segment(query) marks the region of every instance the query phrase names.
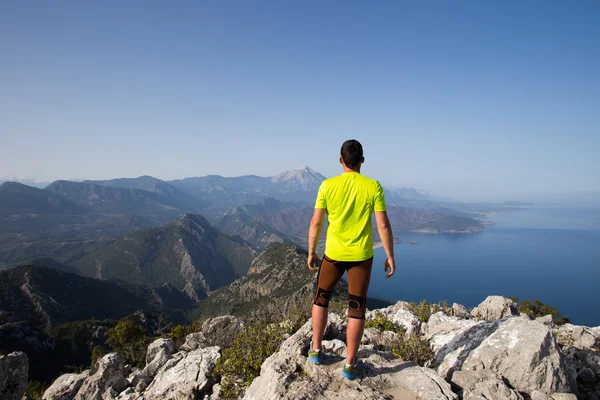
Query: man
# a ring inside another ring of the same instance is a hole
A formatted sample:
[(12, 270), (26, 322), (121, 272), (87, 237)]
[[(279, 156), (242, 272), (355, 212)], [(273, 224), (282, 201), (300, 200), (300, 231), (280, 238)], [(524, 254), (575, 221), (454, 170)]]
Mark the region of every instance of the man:
[(348, 140), (342, 145), (340, 161), (344, 170), (343, 174), (326, 180), (321, 185), (318, 192), (315, 208), (309, 231), (309, 245), (308, 268), (312, 271), (317, 270), (318, 260), (316, 249), (326, 213), (328, 217), (328, 223), (325, 254), (321, 264), (317, 278), (317, 288), (313, 302), (312, 314), (313, 340), (309, 354), (310, 361), (317, 364), (322, 362), (323, 354), (321, 349), (324, 330), (326, 326), (329, 300), (343, 273), (347, 271), (348, 295), (347, 356), (342, 375), (348, 379), (355, 379), (358, 373), (357, 352), (363, 335), (365, 320), (366, 300), (373, 260), (373, 243), (371, 217), (374, 211), (378, 229), (387, 257), (384, 270), (388, 279), (395, 273), (395, 267), (392, 230), (387, 214), (383, 189), (379, 183), (360, 174), (361, 165), (364, 161), (362, 145), (357, 140)]

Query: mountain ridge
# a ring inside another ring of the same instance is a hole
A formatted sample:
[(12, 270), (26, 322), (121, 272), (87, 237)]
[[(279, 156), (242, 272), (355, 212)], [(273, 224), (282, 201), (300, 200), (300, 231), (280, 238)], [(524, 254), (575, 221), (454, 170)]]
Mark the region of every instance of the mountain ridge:
[(194, 301), (204, 298), (208, 292), (229, 283), (246, 272), (254, 255), (254, 251), (245, 243), (227, 236), (211, 226), (207, 220), (200, 215), (186, 214), (165, 226), (144, 229), (122, 236), (109, 245), (72, 263), (84, 275), (104, 279), (120, 279), (137, 284), (143, 284), (153, 287), (168, 283), (182, 291)]

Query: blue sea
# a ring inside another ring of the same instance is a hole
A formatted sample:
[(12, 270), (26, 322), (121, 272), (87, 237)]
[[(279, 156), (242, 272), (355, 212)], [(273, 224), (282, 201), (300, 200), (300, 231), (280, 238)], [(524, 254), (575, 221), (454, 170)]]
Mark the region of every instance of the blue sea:
[(406, 233), (394, 234), (403, 241), (415, 240), (418, 244), (412, 245), (405, 243), (395, 245), (397, 272), (390, 280), (384, 277), (383, 265), (386, 257), (383, 248), (375, 249), (374, 266), (369, 293), (370, 296), (395, 301), (400, 300), (417, 302), (421, 300), (457, 302), (468, 307), (476, 306), (489, 295), (515, 296), (520, 299), (537, 299), (558, 309), (561, 314), (570, 318), (574, 324), (600, 326), (600, 309), (598, 300), (600, 292), (600, 208), (535, 207), (508, 213), (490, 215), (488, 219), (497, 224), (493, 226), (487, 226), (487, 231), (479, 234), (451, 234), (433, 235)]

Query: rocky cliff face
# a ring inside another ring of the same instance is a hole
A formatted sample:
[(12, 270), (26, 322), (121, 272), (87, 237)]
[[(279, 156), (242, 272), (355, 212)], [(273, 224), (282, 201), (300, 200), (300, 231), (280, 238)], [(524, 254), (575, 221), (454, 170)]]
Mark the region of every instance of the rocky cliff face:
[(245, 274), (254, 256), (254, 250), (240, 240), (235, 240), (212, 227), (202, 216), (191, 214), (186, 214), (175, 221), (162, 227), (146, 229), (119, 238), (112, 244), (73, 263), (83, 274), (100, 279), (118, 279), (137, 284), (158, 287), (167, 283), (184, 292), (190, 298), (196, 301), (205, 297), (207, 292), (223, 286)]
[[(567, 325), (555, 328), (549, 318), (532, 319), (526, 316), (513, 315), (494, 320), (475, 319), (459, 306), (431, 315), (427, 323), (420, 323), (406, 303), (400, 302), (379, 312), (406, 329), (407, 337), (417, 336), (429, 340), (434, 352), (434, 359), (424, 367), (397, 358), (391, 352), (382, 350), (382, 344), (398, 335), (394, 333), (367, 327), (359, 355), (361, 362), (361, 373), (356, 381), (346, 381), (340, 374), (346, 350), (344, 343), (346, 324), (343, 318), (331, 313), (324, 340), (325, 362), (318, 366), (309, 363), (307, 357), (311, 336), (311, 321), (307, 323), (284, 341), (278, 350), (264, 361), (259, 375), (241, 396), (246, 400), (261, 399), (400, 399), (421, 400), (474, 399), (501, 400), (511, 399), (558, 400), (597, 399), (599, 394), (597, 380), (600, 376), (598, 352), (600, 329)], [(178, 351), (172, 342), (162, 339), (149, 346), (148, 365), (144, 371), (126, 371), (115, 354), (105, 356), (88, 375), (62, 377), (44, 394), (44, 399), (50, 399), (52, 393), (73, 393), (75, 386), (80, 385), (75, 398), (111, 398), (136, 400), (209, 398), (213, 400), (221, 399), (219, 376), (213, 369), (221, 353), (219, 347), (210, 347), (203, 332), (188, 335), (184, 345)], [(210, 322), (211, 335), (228, 334), (232, 335), (244, 329), (244, 325), (235, 321), (235, 317), (227, 317), (224, 321)], [(502, 314), (507, 301), (500, 302), (496, 297), (481, 304), (478, 309), (486, 308), (492, 314)], [(374, 313), (369, 313), (367, 319), (375, 318)], [(496, 303), (498, 310), (491, 310)]]
[(4, 400), (20, 400), (24, 393), (27, 385), (29, 364), (27, 356), (21, 352), (14, 352), (7, 355), (0, 354), (0, 398)]

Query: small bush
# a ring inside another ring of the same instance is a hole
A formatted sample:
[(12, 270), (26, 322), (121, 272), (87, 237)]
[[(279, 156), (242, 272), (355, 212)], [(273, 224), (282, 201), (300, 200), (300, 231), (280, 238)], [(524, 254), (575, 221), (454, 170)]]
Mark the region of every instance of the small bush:
[(146, 335), (145, 329), (128, 321), (121, 321), (113, 328), (106, 333), (108, 337), (107, 344), (124, 358), (126, 364), (131, 364), (138, 367), (143, 367), (145, 363), (146, 350), (149, 343), (149, 339)]
[(430, 316), (435, 312), (438, 312), (432, 310), (432, 305), (428, 304), (426, 300), (422, 300), (419, 304), (413, 302), (409, 303), (408, 307), (411, 312), (416, 315), (420, 322), (427, 322)]
[(167, 338), (173, 340), (177, 346), (181, 346), (185, 341), (188, 334), (193, 333), (193, 327), (191, 326), (176, 325), (166, 336)]
[(248, 387), (259, 374), (262, 364), (270, 355), (279, 350), (281, 344), (285, 333), (285, 329), (276, 324), (267, 325), (262, 324), (258, 325), (250, 325), (241, 333), (237, 336), (232, 346), (224, 350), (212, 374), (221, 376), (221, 396), (225, 398), (236, 398), (240, 396), (244, 389)]
[(399, 326), (379, 311), (375, 311), (374, 317), (366, 322), (365, 327), (369, 328), (373, 328), (377, 329), (382, 332), (387, 331), (391, 331), (402, 335), (406, 332), (405, 329)]
[(407, 339), (401, 336), (392, 344), (392, 353), (403, 360), (416, 362), (419, 366), (427, 366), (434, 360), (434, 353), (428, 341), (417, 336), (413, 336)]
[(44, 383), (37, 381), (28, 381), (25, 392), (28, 398), (32, 400), (40, 400), (46, 390), (50, 386), (46, 383)]
[(558, 310), (554, 307), (543, 303), (537, 299), (533, 301), (528, 300), (524, 300), (520, 301), (518, 298), (512, 297), (510, 298), (517, 303), (518, 309), (520, 313), (526, 314), (532, 317), (542, 317), (548, 315), (552, 315), (553, 321), (556, 325), (562, 325), (567, 323), (571, 323), (571, 320), (567, 317), (560, 314)]
[(96, 364), (97, 360), (109, 353), (101, 346), (95, 346), (92, 352), (91, 359), (91, 365), (92, 369), (95, 364)]

